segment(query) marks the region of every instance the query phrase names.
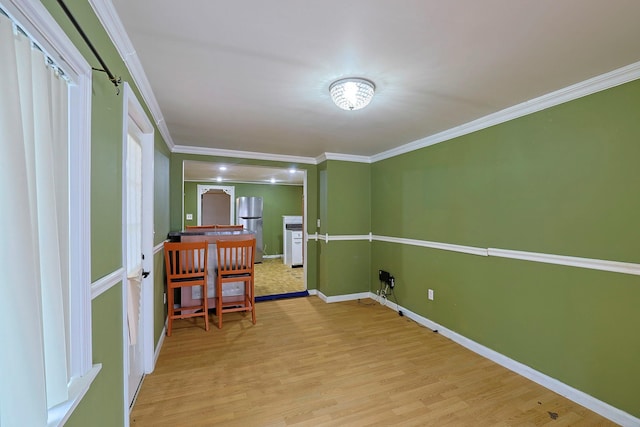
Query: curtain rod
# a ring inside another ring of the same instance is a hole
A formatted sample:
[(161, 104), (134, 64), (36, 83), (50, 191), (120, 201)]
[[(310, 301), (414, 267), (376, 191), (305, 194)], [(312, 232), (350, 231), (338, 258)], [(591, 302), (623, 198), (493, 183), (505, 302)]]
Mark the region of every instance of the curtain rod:
[(108, 75), (109, 79), (114, 85), (117, 89), (117, 94), (121, 93), (120, 92), (119, 85), (121, 82), (121, 77), (116, 78), (112, 73), (91, 42), (85, 32), (84, 32), (75, 18), (62, 0), (56, 0), (61, 7), (76, 29), (101, 65), (102, 69), (92, 67), (93, 70), (104, 72)]

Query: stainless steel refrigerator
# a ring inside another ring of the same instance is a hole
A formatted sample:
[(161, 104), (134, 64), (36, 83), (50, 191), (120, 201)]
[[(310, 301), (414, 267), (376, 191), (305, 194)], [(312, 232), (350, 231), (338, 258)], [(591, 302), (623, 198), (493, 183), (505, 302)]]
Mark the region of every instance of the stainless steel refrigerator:
[(260, 197), (238, 197), (236, 200), (236, 224), (241, 225), (246, 229), (254, 232), (256, 239), (256, 247), (255, 262), (257, 263), (262, 262), (263, 256), (263, 239), (262, 235), (263, 223), (262, 215), (263, 209), (263, 199)]

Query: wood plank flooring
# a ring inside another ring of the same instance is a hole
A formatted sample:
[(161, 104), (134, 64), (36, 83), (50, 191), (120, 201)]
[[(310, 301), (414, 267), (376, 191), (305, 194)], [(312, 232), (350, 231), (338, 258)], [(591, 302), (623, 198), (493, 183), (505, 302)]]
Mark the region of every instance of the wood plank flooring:
[(154, 373), (146, 377), (131, 415), (131, 426), (527, 426), (606, 426), (614, 424), (594, 413), (464, 348), (369, 299), (358, 301), (328, 304), (314, 296), (257, 303), (257, 325), (252, 325), (249, 316), (234, 313), (225, 316), (222, 330), (215, 328), (206, 333), (201, 319), (174, 322), (173, 335), (165, 339)]

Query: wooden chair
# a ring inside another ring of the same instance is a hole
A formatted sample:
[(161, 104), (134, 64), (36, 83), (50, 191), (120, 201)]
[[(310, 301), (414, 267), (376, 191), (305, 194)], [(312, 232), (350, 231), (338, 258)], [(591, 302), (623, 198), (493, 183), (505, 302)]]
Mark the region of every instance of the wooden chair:
[(217, 225), (215, 226), (217, 231), (242, 231), (244, 227), (242, 226), (244, 225)]
[(187, 230), (191, 230), (210, 229), (214, 229), (217, 227), (214, 225), (189, 225), (184, 228)]
[[(203, 241), (199, 242), (165, 242), (164, 247), (167, 281), (168, 307), (168, 319), (167, 336), (171, 336), (173, 320), (195, 317), (204, 317), (205, 323), (205, 331), (209, 330), (208, 306), (207, 301), (208, 249), (208, 242)], [(174, 307), (174, 295), (177, 288), (202, 286), (202, 299), (200, 305), (193, 305), (186, 307)]]
[[(217, 251), (216, 290), (216, 313), (218, 321), (218, 328), (222, 328), (222, 318), (224, 313), (250, 311), (252, 315), (252, 324), (256, 323), (254, 287), (254, 267), (256, 244), (255, 238), (240, 240), (220, 240), (216, 241)], [(224, 295), (225, 283), (243, 282), (244, 288), (243, 295)]]

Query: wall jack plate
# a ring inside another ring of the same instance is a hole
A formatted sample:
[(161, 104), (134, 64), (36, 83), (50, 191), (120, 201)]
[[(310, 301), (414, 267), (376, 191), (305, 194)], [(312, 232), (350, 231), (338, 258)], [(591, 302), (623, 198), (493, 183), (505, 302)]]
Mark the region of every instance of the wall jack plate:
[(432, 289), (428, 289), (428, 299), (430, 300), (434, 300), (434, 291)]

